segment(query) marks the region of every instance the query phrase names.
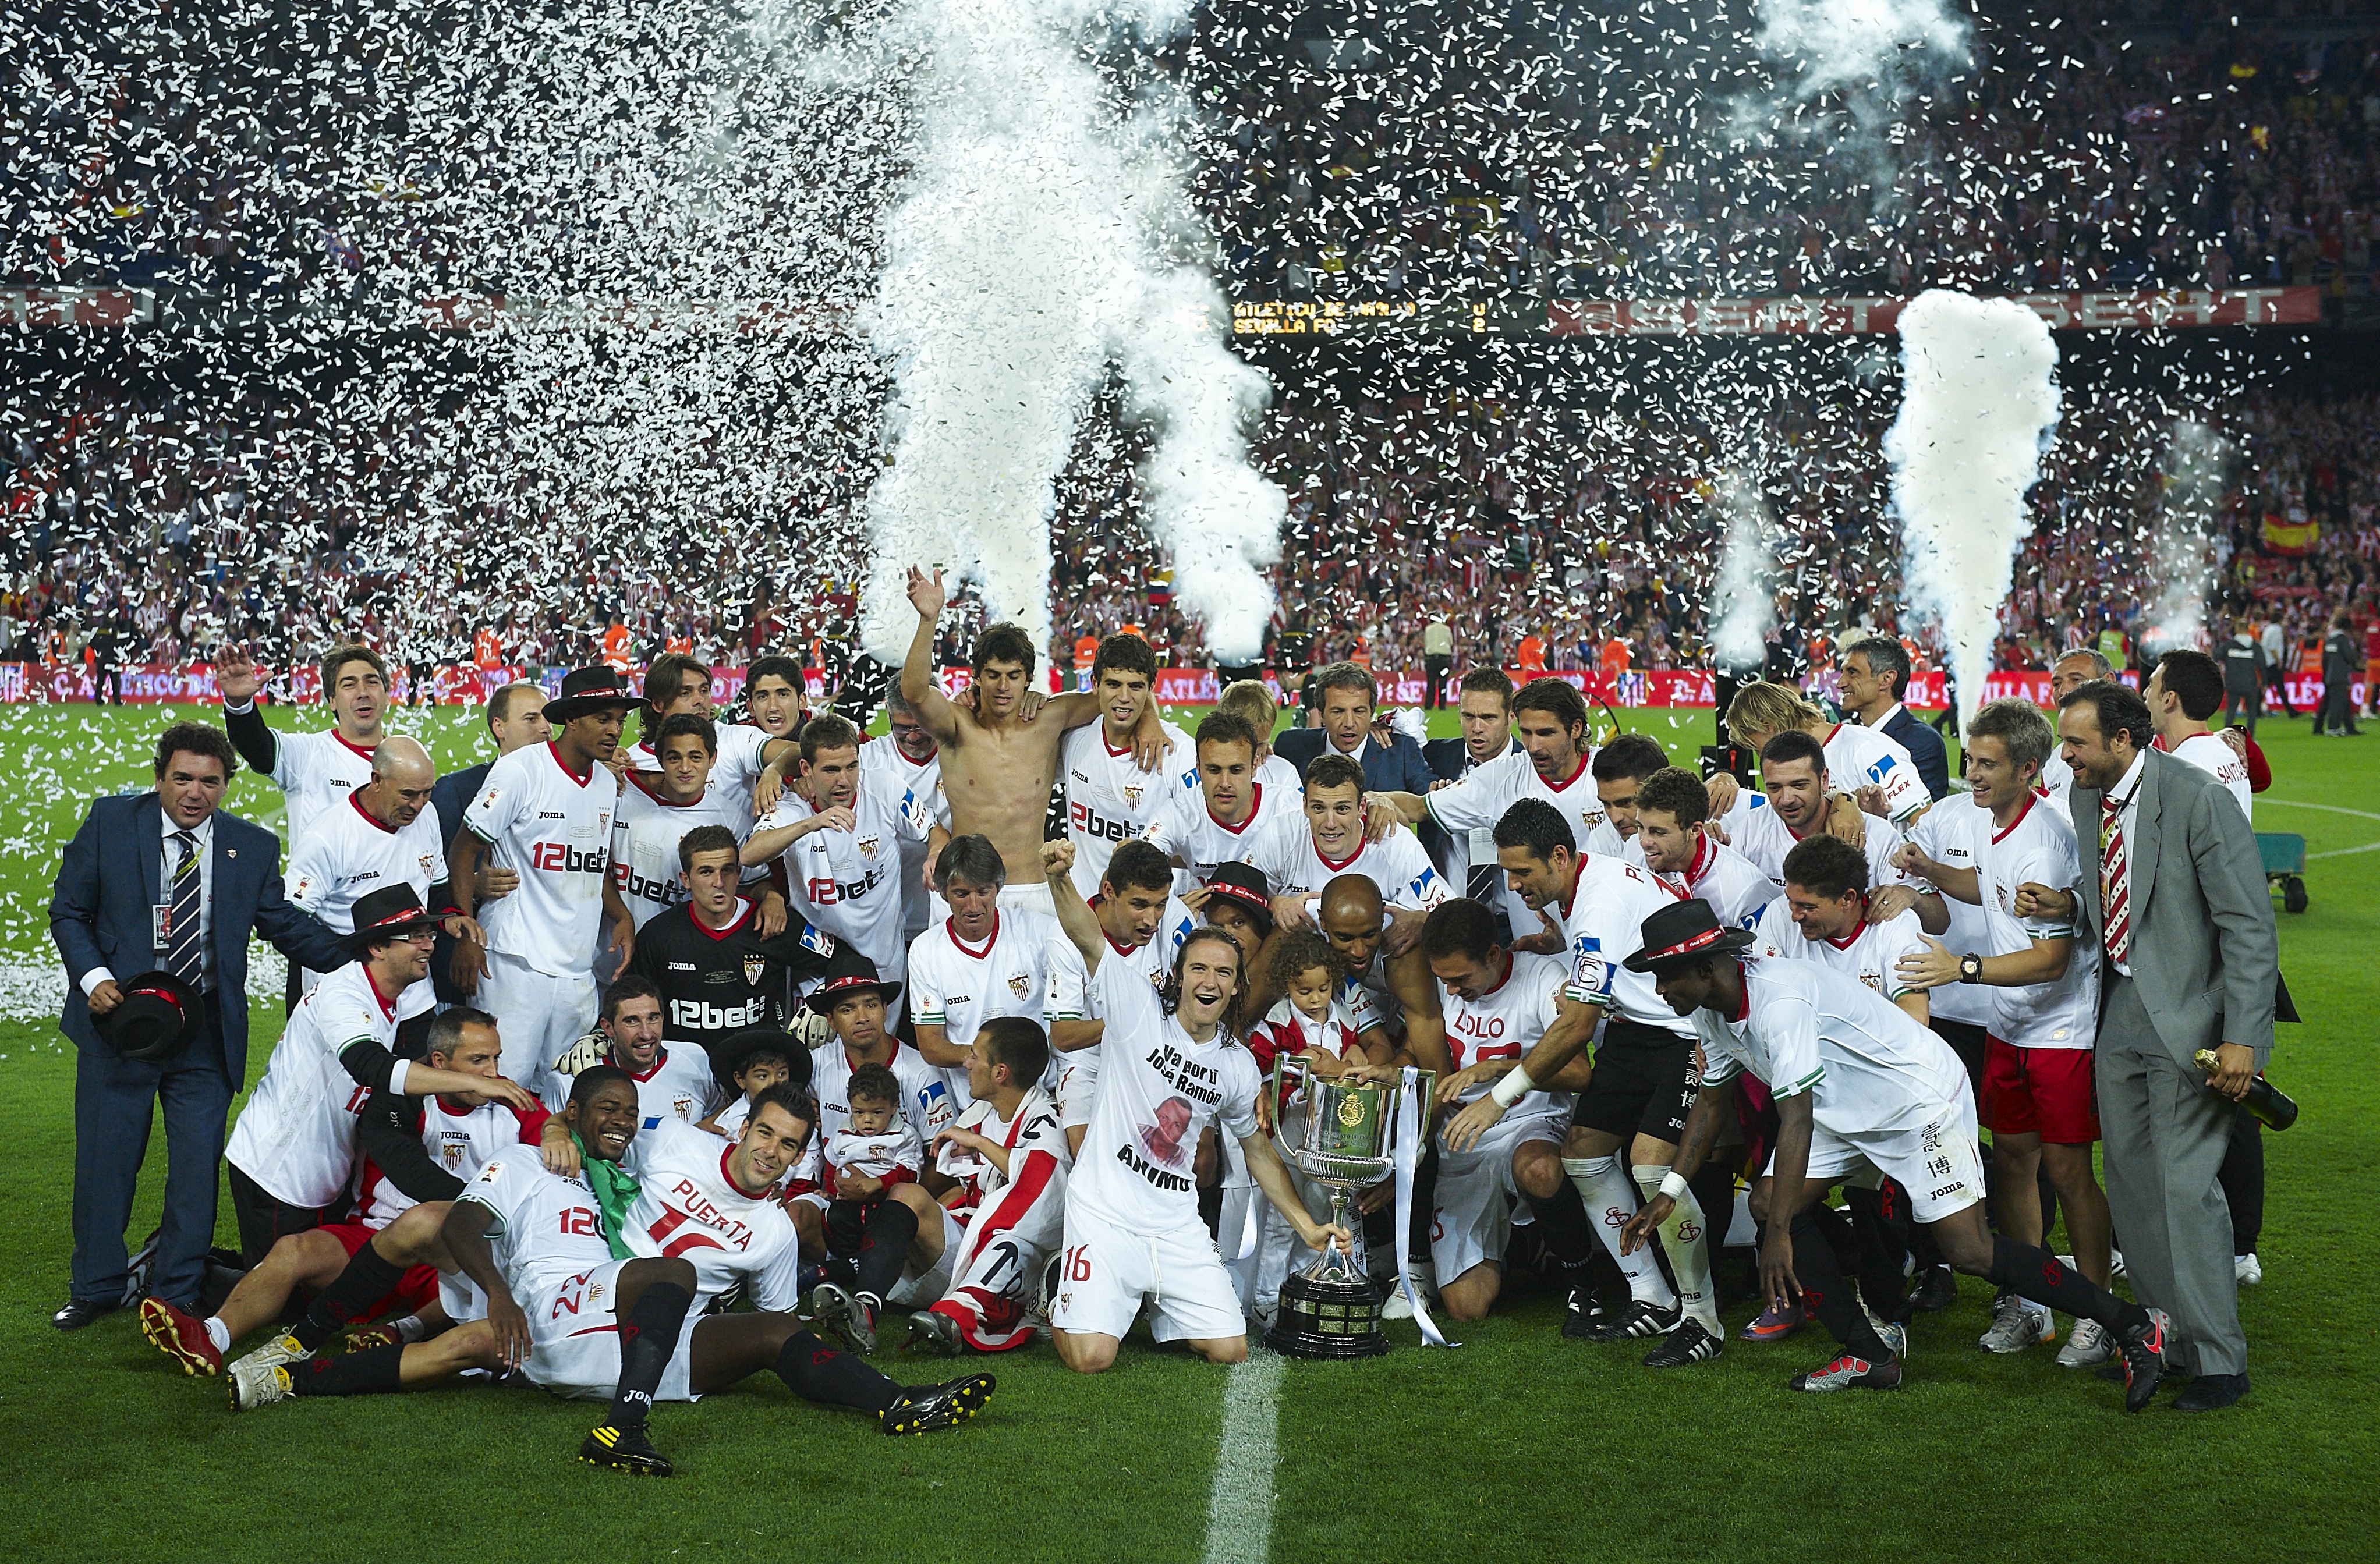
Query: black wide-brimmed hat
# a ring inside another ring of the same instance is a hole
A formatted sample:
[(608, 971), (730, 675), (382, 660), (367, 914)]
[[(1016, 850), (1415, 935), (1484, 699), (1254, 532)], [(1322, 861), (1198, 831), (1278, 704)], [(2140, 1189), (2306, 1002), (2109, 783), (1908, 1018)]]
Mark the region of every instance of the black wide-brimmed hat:
[(1721, 925), (1707, 902), (1695, 898), (1666, 905), (1644, 919), (1639, 930), (1644, 946), (1622, 963), (1629, 971), (1644, 974), (1654, 972), (1659, 964), (1688, 957), (1739, 954), (1756, 941), (1751, 931)]
[(1276, 922), (1269, 904), (1268, 881), (1262, 871), (1246, 863), (1224, 863), (1217, 866), (1207, 886), (1211, 895), (1227, 898), (1247, 909), (1257, 921), (1260, 938), (1269, 938)]
[(353, 903), (354, 931), (341, 938), (340, 944), (352, 954), (359, 957), (367, 953), (372, 945), (399, 939), (419, 928), (435, 927), (440, 919), (426, 910), (409, 884), (400, 883), (372, 890)]
[(163, 1063), (175, 1058), (196, 1038), (203, 1024), (203, 996), (196, 985), (164, 971), (151, 971), (119, 983), (120, 1003), (106, 1014), (91, 1018), (98, 1037), (120, 1057), (139, 1062)]
[(706, 1047), (715, 1073), (722, 1079), (733, 1079), (756, 1053), (765, 1050), (779, 1053), (785, 1058), (795, 1081), (807, 1085), (810, 1073), (809, 1049), (800, 1038), (778, 1027), (765, 1025), (740, 1029)]
[(548, 722), (560, 724), (607, 708), (632, 709), (641, 704), (641, 698), (630, 690), (623, 675), (605, 664), (569, 671), (563, 678), (559, 696), (546, 703), (543, 712)]
[(902, 992), (902, 983), (882, 979), (875, 964), (847, 942), (838, 941), (825, 977), (818, 988), (806, 997), (805, 1004), (822, 1016), (831, 1014), (837, 1001), (845, 995), (859, 989), (875, 989), (888, 1008)]

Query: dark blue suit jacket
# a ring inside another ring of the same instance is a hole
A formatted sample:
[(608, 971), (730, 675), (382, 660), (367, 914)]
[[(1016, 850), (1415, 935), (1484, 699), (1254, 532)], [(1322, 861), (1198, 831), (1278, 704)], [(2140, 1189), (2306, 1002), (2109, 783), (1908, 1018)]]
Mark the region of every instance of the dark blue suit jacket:
[(1905, 706), (1899, 707), (1878, 731), (1896, 741), (1908, 750), (1931, 797), (1939, 800), (1950, 792), (1945, 743), (1939, 734), (1928, 723), (1913, 715)]
[[(1361, 756), (1367, 791), (1427, 794), (1435, 776), (1419, 746), (1403, 734), (1394, 734), (1384, 748), (1376, 734), (1368, 735)], [(1274, 751), (1297, 768), (1302, 775), (1306, 766), (1324, 752), (1329, 741), (1324, 729), (1293, 729), (1281, 734), (1273, 742)]]
[[(161, 806), (154, 791), (97, 798), (64, 854), (50, 909), (51, 931), (69, 977), (60, 1029), (81, 1049), (102, 1049), (79, 981), (93, 968), (106, 966), (119, 981), (156, 969), (151, 909), (160, 901), (163, 877)], [(210, 931), (216, 1025), (235, 1090), (245, 1081), (249, 1008), (246, 991), (248, 940), (252, 928), (296, 963), (325, 972), (349, 960), (334, 930), (285, 901), (280, 870), (281, 843), (273, 832), (219, 810), (213, 817)]]

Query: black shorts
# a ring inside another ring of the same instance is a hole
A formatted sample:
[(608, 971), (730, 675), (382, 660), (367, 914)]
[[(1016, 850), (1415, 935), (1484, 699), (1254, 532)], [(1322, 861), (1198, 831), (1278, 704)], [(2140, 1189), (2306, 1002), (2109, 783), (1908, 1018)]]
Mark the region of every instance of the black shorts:
[(226, 1163), (230, 1194), (240, 1238), (241, 1264), (251, 1269), (263, 1259), (278, 1238), (324, 1226), (332, 1212), (287, 1206), (261, 1187), (236, 1165)]
[(1573, 1117), (1574, 1126), (1625, 1137), (1639, 1134), (1673, 1145), (1682, 1141), (1687, 1115), (1700, 1091), (1693, 1062), (1693, 1043), (1668, 1031), (1616, 1017), (1607, 1021), (1588, 1087), (1577, 1097)]
[(1970, 1075), (1971, 1088), (1980, 1102), (1986, 1049), (1986, 1030), (1983, 1026), (1936, 1016), (1929, 1023), (1930, 1028), (1948, 1044)]

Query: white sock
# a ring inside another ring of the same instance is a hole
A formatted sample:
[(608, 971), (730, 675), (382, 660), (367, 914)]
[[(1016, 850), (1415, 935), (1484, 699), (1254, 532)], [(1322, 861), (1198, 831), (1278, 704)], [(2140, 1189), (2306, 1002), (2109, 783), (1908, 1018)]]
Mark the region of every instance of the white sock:
[[(1683, 1311), (1715, 1337), (1725, 1337), (1717, 1313), (1705, 1242), (1706, 1219), (1691, 1188), (1677, 1194), (1670, 1216), (1657, 1229), (1670, 1258), (1672, 1273), (1677, 1279), (1679, 1303)], [(1647, 1201), (1658, 1192), (1668, 1167), (1640, 1165), (1631, 1170), (1635, 1182)]]
[(401, 1340), (406, 1343), (418, 1343), (424, 1340), (426, 1333), (426, 1323), (419, 1315), (407, 1316), (395, 1322), (393, 1328)]
[(233, 1341), (227, 1328), (219, 1316), (208, 1316), (203, 1323), (203, 1328), (211, 1342), (219, 1353), (227, 1352)]
[(1616, 1155), (1585, 1158), (1561, 1158), (1562, 1168), (1582, 1196), (1590, 1220), (1602, 1243), (1627, 1279), (1633, 1299), (1670, 1307), (1676, 1300), (1655, 1260), (1649, 1244), (1630, 1255), (1621, 1254), (1621, 1224), (1637, 1210), (1638, 1193), (1627, 1175), (1619, 1170)]

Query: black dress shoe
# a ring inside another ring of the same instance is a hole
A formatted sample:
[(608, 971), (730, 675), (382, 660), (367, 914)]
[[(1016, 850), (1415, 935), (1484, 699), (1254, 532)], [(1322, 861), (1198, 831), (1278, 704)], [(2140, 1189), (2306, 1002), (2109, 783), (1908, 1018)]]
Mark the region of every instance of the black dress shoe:
[(2245, 1373), (2231, 1375), (2201, 1375), (2192, 1379), (2174, 1403), (2174, 1410), (2192, 1412), (2216, 1410), (2231, 1405), (2246, 1394), (2251, 1388), (2249, 1377)]
[(115, 1301), (70, 1297), (67, 1303), (53, 1314), (51, 1322), (54, 1328), (62, 1330), (79, 1329), (103, 1315), (117, 1310), (122, 1304)]

